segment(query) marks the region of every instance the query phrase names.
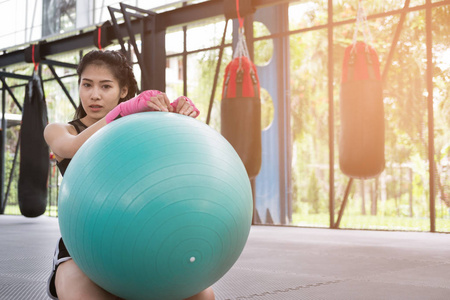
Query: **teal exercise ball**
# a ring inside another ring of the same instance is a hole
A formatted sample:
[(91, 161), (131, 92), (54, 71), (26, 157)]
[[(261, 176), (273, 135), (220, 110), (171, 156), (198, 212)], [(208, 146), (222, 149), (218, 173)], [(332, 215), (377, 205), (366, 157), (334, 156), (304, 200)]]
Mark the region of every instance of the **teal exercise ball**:
[(89, 278), (104, 289), (124, 299), (183, 299), (196, 294), (210, 286), (222, 277), (238, 259), (246, 243), (251, 225), (253, 204), (251, 187), (244, 165), (231, 145), (216, 131), (207, 125), (195, 119), (174, 113), (146, 112), (123, 117), (107, 125), (90, 137), (77, 152), (67, 169), (60, 187), (59, 200), (59, 225), (64, 242), (74, 261)]

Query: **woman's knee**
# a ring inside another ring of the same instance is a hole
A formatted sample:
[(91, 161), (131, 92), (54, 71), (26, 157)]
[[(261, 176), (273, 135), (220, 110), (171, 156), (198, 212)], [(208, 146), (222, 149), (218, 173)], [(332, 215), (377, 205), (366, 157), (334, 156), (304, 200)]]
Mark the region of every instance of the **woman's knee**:
[[(97, 285), (87, 277), (75, 263), (72, 259), (65, 262), (60, 264), (57, 269), (55, 281), (56, 291), (60, 300), (77, 300), (81, 299), (85, 300), (96, 299), (94, 300), (106, 299), (121, 299), (109, 293)], [(210, 287), (186, 300), (215, 300), (214, 290)]]
[(186, 299), (187, 300), (214, 300), (215, 298), (214, 292), (212, 288), (210, 287), (191, 297)]
[(81, 299), (85, 300), (94, 299), (117, 299), (115, 296), (109, 293), (97, 285), (87, 277), (75, 263), (72, 259), (59, 265), (56, 273), (55, 284), (59, 300), (77, 300)]

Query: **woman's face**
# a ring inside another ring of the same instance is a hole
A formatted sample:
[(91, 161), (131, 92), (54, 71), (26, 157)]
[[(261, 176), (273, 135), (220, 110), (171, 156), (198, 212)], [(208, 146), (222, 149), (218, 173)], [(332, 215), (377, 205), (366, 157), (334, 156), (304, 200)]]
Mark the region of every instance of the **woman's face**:
[(87, 115), (84, 119), (89, 123), (88, 126), (94, 123), (102, 118), (118, 104), (120, 98), (126, 97), (128, 91), (126, 86), (121, 88), (118, 81), (108, 67), (104, 65), (91, 64), (85, 67), (80, 77), (79, 95), (81, 100), (82, 105)]

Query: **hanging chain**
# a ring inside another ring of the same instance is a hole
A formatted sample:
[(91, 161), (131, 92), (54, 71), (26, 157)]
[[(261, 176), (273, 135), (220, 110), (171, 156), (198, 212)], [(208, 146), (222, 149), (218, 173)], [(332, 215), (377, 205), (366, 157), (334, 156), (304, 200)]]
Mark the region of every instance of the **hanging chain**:
[(356, 26), (353, 37), (353, 51), (355, 47), (357, 40), (357, 36), (361, 25), (362, 32), (364, 37), (364, 41), (366, 45), (366, 51), (368, 51), (369, 44), (372, 44), (372, 37), (371, 32), (368, 25), (367, 19), (367, 15), (363, 6), (362, 1), (363, 0), (359, 0), (358, 3), (358, 7), (356, 21)]
[(239, 5), (239, 0), (236, 0), (236, 7), (239, 24), (238, 35), (238, 39), (235, 51), (233, 56), (233, 60), (235, 58), (239, 58), (239, 62), (238, 71), (242, 71), (242, 57), (247, 57), (249, 60), (250, 58), (244, 33), (244, 19), (240, 16)]
[(246, 58), (250, 59), (245, 37), (243, 30), (243, 28), (239, 28), (237, 45), (236, 46), (235, 52), (233, 56), (233, 58), (239, 58), (239, 65), (238, 70), (241, 70), (242, 68), (241, 58), (244, 57), (248, 57)]

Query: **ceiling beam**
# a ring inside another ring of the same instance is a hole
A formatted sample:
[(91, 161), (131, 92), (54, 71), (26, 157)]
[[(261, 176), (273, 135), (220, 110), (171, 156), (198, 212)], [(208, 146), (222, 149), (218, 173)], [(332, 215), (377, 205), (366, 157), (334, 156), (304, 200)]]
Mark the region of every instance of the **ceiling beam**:
[[(156, 15), (156, 30), (164, 30), (168, 27), (184, 24), (222, 15), (224, 14), (224, 0), (211, 0), (204, 2), (186, 6), (161, 13)], [(94, 34), (95, 30), (89, 30), (91, 31), (81, 32), (72, 36), (61, 39), (48, 42), (43, 39), (39, 44), (40, 48), (41, 58), (48, 56), (90, 47), (94, 46)], [(25, 50), (22, 49), (0, 55), (0, 68), (9, 66), (15, 64), (24, 62)], [(259, 8), (289, 2), (289, 0), (252, 0), (254, 7)], [(115, 39), (113, 27), (106, 25), (103, 29), (106, 33), (109, 40)], [(119, 26), (122, 36), (127, 38), (128, 34), (125, 24), (121, 23)], [(135, 28), (134, 32), (140, 32), (140, 20), (132, 20), (132, 26)]]

